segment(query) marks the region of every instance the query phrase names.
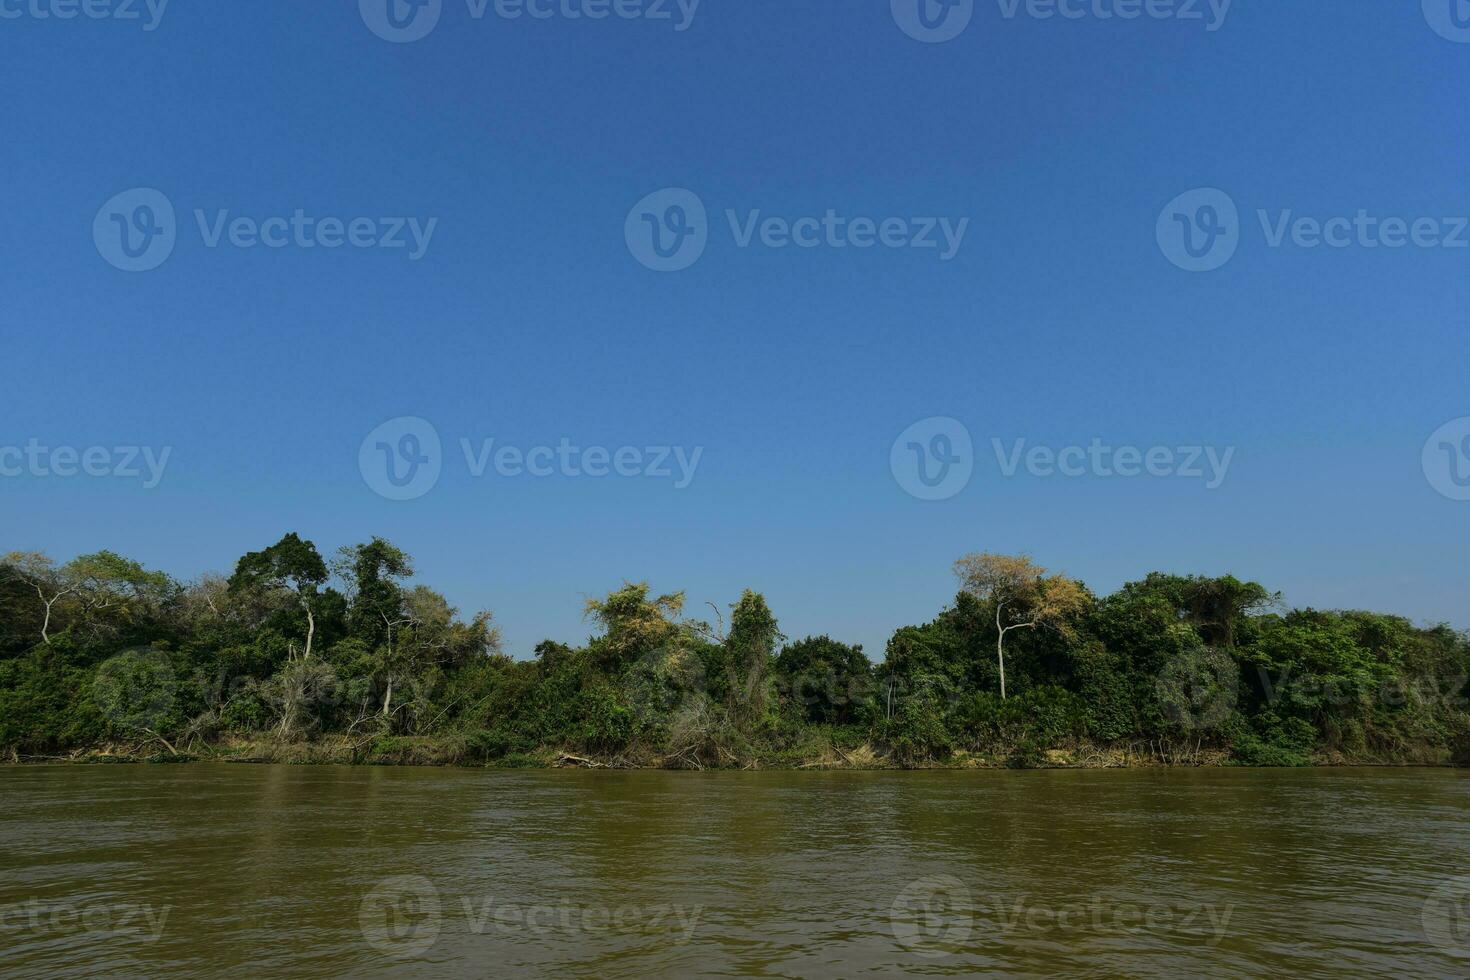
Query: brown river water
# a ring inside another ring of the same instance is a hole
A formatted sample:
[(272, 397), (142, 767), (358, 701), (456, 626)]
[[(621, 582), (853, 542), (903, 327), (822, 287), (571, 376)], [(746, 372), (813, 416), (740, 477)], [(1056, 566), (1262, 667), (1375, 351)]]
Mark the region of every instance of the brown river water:
[(1470, 781), (1455, 770), (1248, 770), (793, 773), (539, 772), (192, 764), (174, 766), (0, 767), (0, 975), (249, 976), (702, 976), (844, 977), (892, 975), (1289, 976), (1466, 976), (1470, 969)]

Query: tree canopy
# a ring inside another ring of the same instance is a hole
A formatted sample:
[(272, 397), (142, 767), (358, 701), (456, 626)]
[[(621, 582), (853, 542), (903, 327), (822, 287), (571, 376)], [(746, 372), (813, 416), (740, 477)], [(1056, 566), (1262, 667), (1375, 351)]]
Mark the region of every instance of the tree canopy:
[(43, 554), (13, 551), (0, 560), (0, 749), (17, 758), (126, 744), (179, 756), (265, 750), (289, 757), (543, 765), (570, 758), (586, 764), (697, 768), (769, 765), (1035, 765), (1057, 760), (1203, 762), (1284, 765), (1337, 761), (1446, 761), (1470, 757), (1470, 639), (1445, 625), (1420, 626), (1388, 613), (1287, 608), (1278, 592), (1237, 577), (1150, 573), (1100, 598), (1078, 581), (1021, 556), (977, 552), (956, 561), (957, 593), (928, 623), (897, 627), (876, 664), (858, 647), (828, 635), (787, 638), (766, 596), (748, 588), (707, 622), (685, 616), (685, 594), (630, 581), (584, 604), (591, 635), (579, 642), (545, 640), (526, 658), (507, 656), (491, 612), (462, 615), (443, 594), (416, 580), (411, 556), (381, 537), (342, 547), (325, 561), (313, 542), (293, 533), (236, 561), (233, 571), (181, 581), (105, 550), (58, 562)]

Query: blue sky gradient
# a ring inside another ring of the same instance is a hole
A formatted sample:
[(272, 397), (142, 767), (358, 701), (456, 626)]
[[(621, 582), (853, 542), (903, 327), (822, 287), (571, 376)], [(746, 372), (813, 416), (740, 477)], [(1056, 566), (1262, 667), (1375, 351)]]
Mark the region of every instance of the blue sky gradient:
[[(43, 549), (60, 558), (105, 546), (182, 576), (217, 569), (295, 529), (327, 551), (380, 533), (413, 554), (421, 577), (466, 610), (493, 608), (517, 656), (543, 638), (582, 639), (581, 600), (631, 579), (688, 591), (690, 612), (762, 590), (790, 636), (825, 631), (879, 655), (894, 627), (930, 619), (954, 594), (950, 562), (969, 550), (1024, 551), (1104, 592), (1152, 570), (1248, 575), (1303, 606), (1372, 608), (1465, 627), (1470, 504), (1438, 493), (1420, 458), (1431, 432), (1470, 413), (1470, 248), (1271, 247), (1256, 215), (1446, 217), (1470, 215), (1470, 47), (1437, 34), (1417, 3), (1236, 2), (1217, 31), (1198, 21), (1010, 18), (991, 0), (953, 41), (921, 44), (898, 28), (888, 0), (704, 0), (686, 31), (667, 21), (473, 18), (462, 0), (446, 0), (438, 27), (420, 41), (394, 45), (370, 32), (355, 2), (272, 3), (169, 5), (154, 31), (120, 20), (0, 18), (5, 222), (0, 222), (3, 445), (173, 447), (163, 481), (23, 475), (0, 478), (1, 549)], [(962, 249), (948, 262), (931, 250), (737, 247), (725, 210), (768, 215), (969, 218)], [(469, 475), (459, 439), (515, 445), (702, 446), (697, 476), (685, 490), (664, 479)], [(1228, 477), (1217, 490), (1188, 479), (1003, 475), (990, 440), (1060, 446), (1234, 446)], [(438, 219), (428, 250), (205, 247), (193, 210), (263, 219), (300, 210), (315, 216)], [(91, 228), (104, 201), (135, 186), (159, 189), (178, 211), (177, 247), (158, 269), (128, 274), (99, 256)], [(666, 186), (691, 189), (709, 209), (709, 247), (688, 270), (654, 273), (631, 256), (623, 225), (639, 199)], [(1219, 270), (1191, 274), (1171, 265), (1154, 233), (1165, 204), (1199, 186), (1223, 189), (1241, 209), (1239, 252)], [(443, 475), (422, 498), (390, 502), (365, 483), (357, 452), (371, 429), (401, 415), (426, 418), (444, 439)], [(959, 419), (975, 440), (974, 478), (949, 500), (916, 500), (889, 469), (898, 433), (934, 415)]]

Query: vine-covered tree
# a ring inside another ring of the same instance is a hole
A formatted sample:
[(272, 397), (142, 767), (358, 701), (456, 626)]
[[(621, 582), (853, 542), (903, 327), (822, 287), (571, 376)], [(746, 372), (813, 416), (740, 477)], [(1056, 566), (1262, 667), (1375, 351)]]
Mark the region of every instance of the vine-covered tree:
[(728, 709), (739, 725), (747, 726), (763, 716), (767, 710), (769, 695), (767, 686), (777, 645), (784, 639), (779, 631), (777, 621), (761, 594), (747, 588), (732, 609), (730, 630), (725, 644), (726, 652), (725, 663), (730, 676)]
[(616, 671), (626, 667), (644, 655), (660, 647), (674, 637), (678, 629), (677, 620), (683, 609), (685, 598), (682, 592), (666, 594), (650, 599), (648, 583), (625, 583), (623, 587), (601, 600), (587, 599), (585, 605), (585, 615), (600, 625), (605, 633), (592, 644), (594, 655), (603, 668)]
[(328, 579), (328, 570), (315, 545), (292, 532), (287, 534), (277, 543), (261, 551), (249, 553), (240, 559), (228, 587), (235, 592), (262, 592), (288, 589), (305, 615), (307, 625), (303, 659), (310, 660), (317, 624), (316, 614), (320, 589)]
[(405, 552), (380, 537), (374, 537), (369, 542), (340, 549), (333, 565), (334, 571), (344, 581), (348, 594), (351, 634), (371, 646), (387, 643), (391, 646), (394, 632), (409, 622), (404, 606), (404, 590), (401, 582), (414, 575), (411, 559)]

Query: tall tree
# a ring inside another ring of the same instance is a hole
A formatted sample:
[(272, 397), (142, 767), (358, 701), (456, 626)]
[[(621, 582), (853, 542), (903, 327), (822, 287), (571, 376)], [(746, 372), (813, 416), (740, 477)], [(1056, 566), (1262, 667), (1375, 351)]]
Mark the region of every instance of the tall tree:
[(292, 593), (308, 620), (303, 660), (310, 660), (316, 629), (316, 608), (321, 588), (328, 579), (327, 567), (313, 543), (302, 539), (294, 532), (286, 534), (279, 542), (262, 551), (249, 553), (240, 559), (229, 583), (230, 590), (235, 592), (285, 590)]
[(1050, 576), (1027, 556), (1011, 556), (988, 553), (966, 555), (955, 563), (954, 569), (963, 590), (994, 606), (994, 618), (997, 631), (996, 648), (1002, 701), (1006, 698), (1004, 642), (1007, 634), (1013, 630), (1047, 627), (1069, 634), (1072, 622), (1088, 605), (1088, 594), (1079, 582), (1060, 574)]
[(352, 634), (372, 646), (393, 642), (394, 631), (412, 620), (405, 608), (405, 593), (399, 581), (414, 575), (411, 558), (406, 553), (383, 538), (374, 537), (368, 543), (341, 547), (333, 564), (333, 570), (345, 584), (350, 602), (350, 618)]
[(747, 722), (760, 718), (764, 713), (767, 704), (766, 687), (777, 645), (785, 638), (780, 634), (777, 621), (761, 594), (746, 588), (737, 604), (733, 604), (730, 629), (726, 642), (726, 664), (730, 674), (730, 708), (732, 716)]

